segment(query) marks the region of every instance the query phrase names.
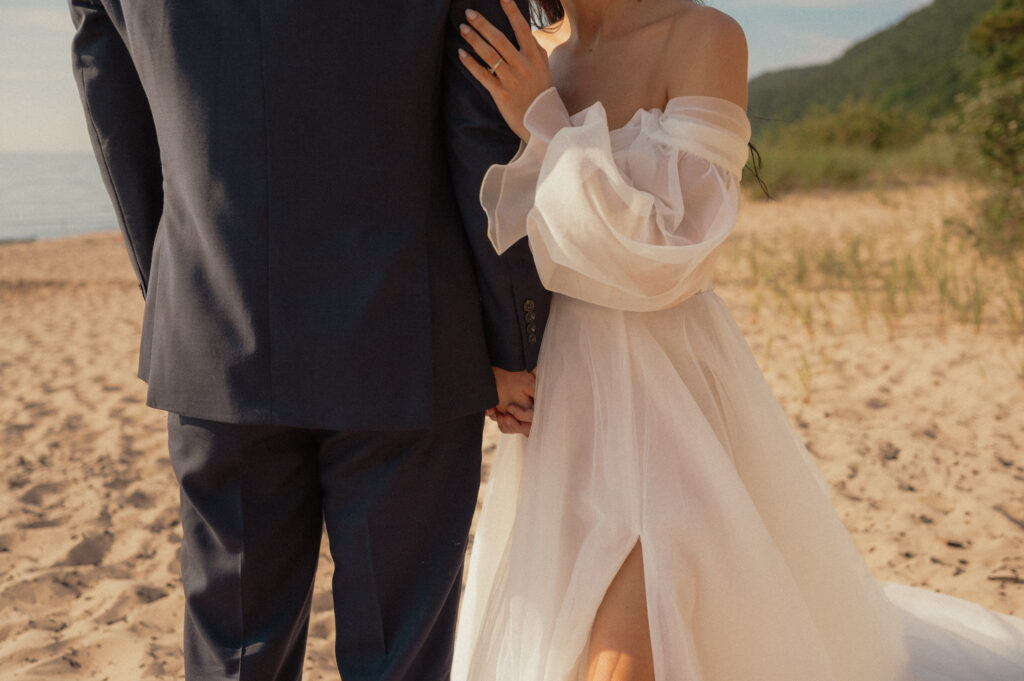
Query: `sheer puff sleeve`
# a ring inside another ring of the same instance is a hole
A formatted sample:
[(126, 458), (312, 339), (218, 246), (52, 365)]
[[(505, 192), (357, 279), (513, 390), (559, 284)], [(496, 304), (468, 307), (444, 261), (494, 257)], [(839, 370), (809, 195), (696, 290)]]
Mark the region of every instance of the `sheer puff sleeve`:
[(537, 97), (523, 120), (532, 138), (507, 165), (491, 166), (482, 183), (481, 201), (488, 218), (490, 240), (500, 253), (527, 235), (542, 282), (551, 291), (619, 310), (648, 311), (669, 307), (709, 287), (715, 253), (735, 225), (739, 199), (739, 178), (747, 157), (750, 125), (741, 107), (720, 98), (693, 96), (670, 99), (664, 111), (640, 110), (624, 127), (609, 131), (605, 110), (599, 102), (571, 117), (553, 87)]

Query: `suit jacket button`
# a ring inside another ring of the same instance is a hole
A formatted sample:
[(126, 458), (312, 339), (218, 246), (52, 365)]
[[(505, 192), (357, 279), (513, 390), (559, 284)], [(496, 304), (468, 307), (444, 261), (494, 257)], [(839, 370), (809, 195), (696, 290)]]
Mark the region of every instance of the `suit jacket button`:
[(531, 323), (527, 325), (526, 329), (529, 334), (535, 334), (537, 330), (537, 326), (535, 323)]
[(528, 341), (530, 345), (535, 344), (538, 342), (538, 338), (535, 334), (531, 333), (528, 337)]
[(525, 313), (525, 321), (528, 323), (534, 322), (537, 316), (535, 312), (530, 311)]
[(531, 312), (535, 310), (535, 301), (531, 299), (527, 299), (523, 304), (523, 308), (525, 312)]

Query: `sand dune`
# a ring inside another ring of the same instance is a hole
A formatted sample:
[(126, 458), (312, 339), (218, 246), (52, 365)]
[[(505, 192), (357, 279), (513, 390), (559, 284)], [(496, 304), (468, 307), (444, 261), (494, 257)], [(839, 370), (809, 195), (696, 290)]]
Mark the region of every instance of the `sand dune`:
[[(8, 680), (78, 678), (115, 681), (180, 678), (182, 600), (178, 562), (177, 489), (167, 456), (163, 414), (144, 407), (144, 386), (134, 377), (142, 302), (117, 234), (106, 234), (53, 241), (0, 245), (0, 462), (5, 470), (0, 533), (0, 675)], [(926, 316), (906, 318), (895, 333), (838, 322), (829, 336), (812, 338), (791, 320), (766, 313), (754, 286), (723, 273), (717, 290), (730, 304), (777, 393), (832, 488), (836, 507), (878, 577), (942, 590), (1008, 613), (1024, 615), (1024, 392), (1022, 338), (997, 327), (933, 326)], [(939, 224), (945, 216), (966, 210), (968, 192), (961, 184), (949, 183), (880, 193), (796, 197), (772, 204), (745, 206), (737, 243), (753, 235), (784, 235), (791, 229), (865, 230), (865, 234)], [(309, 679), (334, 679), (329, 555), (322, 555), (306, 665)], [(799, 372), (801, 365), (813, 370), (810, 394)], [(493, 454), (494, 432), (488, 429), (484, 452)], [(850, 313), (838, 307), (838, 320)]]

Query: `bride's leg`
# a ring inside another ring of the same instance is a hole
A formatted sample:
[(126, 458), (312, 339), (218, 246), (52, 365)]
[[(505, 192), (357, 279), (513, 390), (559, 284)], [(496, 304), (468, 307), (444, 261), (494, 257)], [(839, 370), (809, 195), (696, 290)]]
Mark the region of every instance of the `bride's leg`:
[(589, 645), (586, 681), (654, 681), (654, 671), (649, 629), (641, 546), (639, 541), (624, 562), (611, 584), (596, 614)]

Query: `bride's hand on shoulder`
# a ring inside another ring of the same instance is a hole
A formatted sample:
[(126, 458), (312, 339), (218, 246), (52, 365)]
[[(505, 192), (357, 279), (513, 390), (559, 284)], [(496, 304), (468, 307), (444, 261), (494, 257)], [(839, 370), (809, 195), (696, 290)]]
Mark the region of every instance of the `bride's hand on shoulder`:
[(510, 40), (481, 14), (470, 9), (466, 13), (467, 23), (459, 26), (463, 36), (480, 62), (467, 50), (459, 49), (460, 59), (469, 71), (488, 91), (509, 127), (526, 142), (530, 135), (523, 123), (524, 114), (537, 96), (554, 85), (547, 54), (533, 35), (528, 22), (512, 0), (501, 0), (501, 6), (508, 17), (520, 47), (516, 49)]

